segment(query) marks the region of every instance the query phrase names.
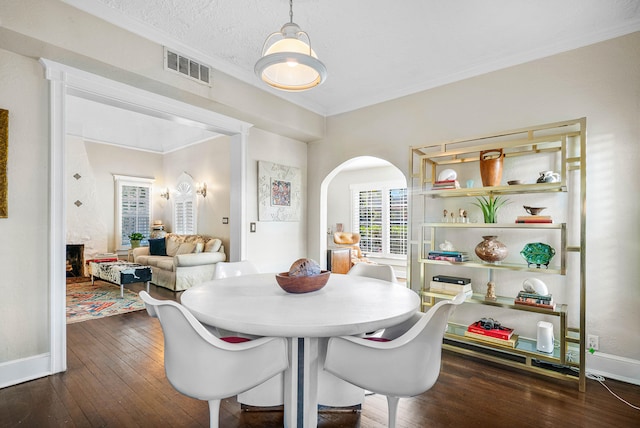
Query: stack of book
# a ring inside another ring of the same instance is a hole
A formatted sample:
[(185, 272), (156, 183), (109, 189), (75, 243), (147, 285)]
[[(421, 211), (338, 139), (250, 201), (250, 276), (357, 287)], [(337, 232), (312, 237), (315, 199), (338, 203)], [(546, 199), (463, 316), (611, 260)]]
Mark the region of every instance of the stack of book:
[(441, 275), (437, 275), (432, 277), (430, 284), (430, 291), (443, 294), (456, 295), (462, 292), (469, 296), (473, 294), (470, 278)]
[(555, 310), (556, 305), (553, 299), (551, 294), (547, 295), (542, 295), (534, 293), (530, 293), (525, 291), (520, 291), (515, 299), (515, 304), (519, 305), (523, 305), (537, 307), (546, 309)]
[(432, 190), (454, 189), (456, 189), (460, 188), (460, 183), (456, 180), (442, 180), (440, 181), (435, 181), (432, 186)]
[(103, 262), (109, 262), (118, 261), (118, 257), (116, 253), (99, 253), (92, 257), (93, 258), (87, 260), (87, 264), (90, 262), (100, 263)]
[(454, 262), (464, 262), (470, 260), (467, 252), (459, 251), (429, 251), (427, 258), (429, 260), (440, 260)]
[(545, 215), (527, 215), (523, 216), (519, 216), (517, 217), (515, 222), (518, 223), (553, 223), (551, 216)]
[(465, 336), (479, 341), (483, 341), (491, 344), (495, 344), (511, 348), (515, 348), (519, 336), (515, 334), (512, 328), (502, 327), (491, 329), (486, 329), (482, 326), (480, 321), (470, 324), (464, 334)]

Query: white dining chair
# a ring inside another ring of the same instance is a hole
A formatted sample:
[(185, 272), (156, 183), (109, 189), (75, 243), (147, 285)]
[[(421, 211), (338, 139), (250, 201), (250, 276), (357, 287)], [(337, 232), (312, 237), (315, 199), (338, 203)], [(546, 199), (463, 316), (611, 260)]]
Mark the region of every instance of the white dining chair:
[(153, 299), (146, 291), (141, 291), (140, 296), (144, 302), (149, 315), (159, 319), (164, 335), (164, 362), (166, 376), (173, 387), (181, 393), (190, 397), (208, 401), (210, 414), (210, 427), (215, 428), (219, 427), (219, 408), (221, 399), (231, 397), (250, 389), (281, 373), (289, 367), (286, 338), (264, 337), (254, 340), (240, 339), (241, 343), (236, 343), (236, 338), (228, 341), (212, 334), (187, 310), (181, 305), (173, 301)]
[(387, 396), (388, 404), (388, 428), (395, 428), (396, 424), (398, 402), (401, 397), (411, 397), (427, 391), (435, 384), (440, 372), (443, 336), (449, 315), (455, 306), (465, 301), (465, 294), (458, 294), (454, 299), (440, 301), (421, 317), (412, 327), (399, 337), (385, 341), (349, 336), (334, 337), (329, 340), (324, 369), (342, 379), (366, 390)]
[(216, 264), (216, 268), (214, 274), (214, 279), (220, 279), (225, 278), (259, 273), (257, 269), (252, 262), (247, 260), (236, 262), (220, 262)]
[(397, 283), (397, 279), (394, 272), (392, 267), (388, 265), (375, 264), (363, 263), (357, 263), (348, 271), (347, 275), (353, 275), (362, 276), (384, 280), (395, 283)]
[[(284, 379), (283, 374), (278, 374), (265, 382), (247, 391), (240, 393), (237, 398), (243, 410), (248, 410), (252, 407), (272, 407), (284, 404)], [(260, 273), (250, 260), (244, 260), (237, 262), (222, 262), (216, 264), (216, 269), (214, 273), (214, 280)], [(216, 328), (217, 335), (236, 336), (254, 339), (258, 336)]]

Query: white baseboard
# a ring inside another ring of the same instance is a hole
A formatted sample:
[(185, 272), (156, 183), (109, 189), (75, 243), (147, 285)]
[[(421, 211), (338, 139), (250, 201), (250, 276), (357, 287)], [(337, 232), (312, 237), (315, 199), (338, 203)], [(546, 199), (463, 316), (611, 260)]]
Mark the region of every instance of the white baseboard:
[(50, 367), (51, 363), (50, 353), (42, 354), (17, 360), (14, 360), (0, 364), (0, 388), (3, 388), (21, 383), (50, 375), (51, 373)]
[(596, 351), (594, 354), (586, 353), (586, 369), (587, 373), (596, 374), (605, 377), (637, 385), (640, 385), (640, 361), (614, 355), (602, 353)]

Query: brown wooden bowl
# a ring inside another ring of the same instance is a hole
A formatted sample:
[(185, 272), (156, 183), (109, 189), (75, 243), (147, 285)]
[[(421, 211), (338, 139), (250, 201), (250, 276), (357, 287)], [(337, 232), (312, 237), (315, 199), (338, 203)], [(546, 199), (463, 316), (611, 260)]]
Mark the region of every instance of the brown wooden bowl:
[(295, 276), (291, 277), (288, 272), (276, 274), (276, 279), (280, 287), (288, 293), (305, 293), (319, 290), (325, 286), (329, 278), (331, 272), (324, 270), (320, 274), (308, 276)]

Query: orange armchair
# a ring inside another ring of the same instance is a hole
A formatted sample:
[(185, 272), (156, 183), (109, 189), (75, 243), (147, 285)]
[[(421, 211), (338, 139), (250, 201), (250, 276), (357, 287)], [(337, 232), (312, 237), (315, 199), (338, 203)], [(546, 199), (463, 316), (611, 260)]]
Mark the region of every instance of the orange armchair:
[(333, 238), (334, 242), (336, 246), (341, 247), (350, 248), (352, 251), (352, 263), (364, 262), (368, 262), (367, 258), (363, 257), (359, 244), (360, 240), (360, 234), (353, 232), (335, 232)]

